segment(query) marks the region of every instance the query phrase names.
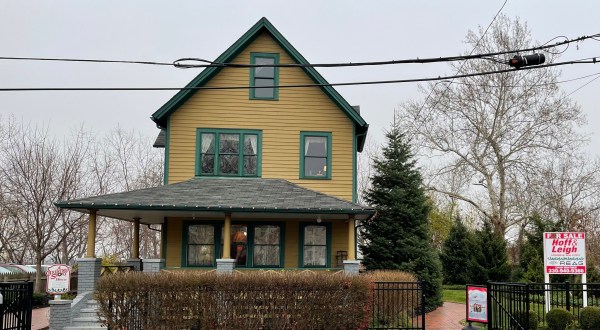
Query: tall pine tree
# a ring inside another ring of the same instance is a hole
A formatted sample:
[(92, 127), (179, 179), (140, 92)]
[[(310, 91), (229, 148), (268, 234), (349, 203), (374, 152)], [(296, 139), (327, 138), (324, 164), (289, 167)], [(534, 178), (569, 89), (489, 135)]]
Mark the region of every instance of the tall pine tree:
[(429, 205), (423, 189), (422, 178), (417, 168), (408, 142), (395, 124), (390, 131), (386, 133), (387, 144), (383, 149), (383, 156), (374, 161), (375, 174), (371, 179), (371, 188), (364, 193), (364, 201), (377, 210), (377, 216), (363, 225), (362, 229), (366, 243), (360, 247), (364, 257), (364, 264), (367, 269), (389, 269), (406, 271), (416, 275), (425, 282), (426, 310), (431, 311), (442, 304), (441, 295), (442, 276), (441, 265), (437, 253), (431, 248), (428, 220)]
[(476, 261), (476, 256), (482, 253), (478, 244), (476, 244), (474, 234), (468, 230), (462, 222), (457, 216), (448, 237), (444, 243), (440, 257), (442, 263), (444, 274), (444, 282), (448, 284), (464, 284), (473, 283), (479, 279), (485, 271)]

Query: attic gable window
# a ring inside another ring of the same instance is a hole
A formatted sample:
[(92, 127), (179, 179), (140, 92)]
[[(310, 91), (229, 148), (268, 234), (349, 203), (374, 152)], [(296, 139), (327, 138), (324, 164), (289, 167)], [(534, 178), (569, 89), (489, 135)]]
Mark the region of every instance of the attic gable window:
[(234, 176), (257, 177), (261, 175), (260, 171), (261, 161), (261, 131), (255, 130), (228, 130), (198, 129), (197, 134), (196, 176)]
[[(278, 89), (277, 87), (279, 79), (278, 80), (279, 68), (265, 66), (267, 67), (250, 67), (250, 87), (260, 87), (258, 88), (250, 88), (250, 99), (274, 100), (278, 100)], [(267, 53), (251, 53), (250, 58), (251, 64), (256, 65), (275, 65), (279, 64), (279, 54)]]

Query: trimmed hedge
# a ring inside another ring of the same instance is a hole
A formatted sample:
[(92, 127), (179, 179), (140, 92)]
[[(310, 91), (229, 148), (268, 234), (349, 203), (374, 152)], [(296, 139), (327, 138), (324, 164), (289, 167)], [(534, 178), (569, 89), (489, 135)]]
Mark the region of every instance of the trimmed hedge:
[(549, 311), (546, 315), (546, 321), (548, 326), (548, 330), (566, 330), (568, 326), (573, 323), (575, 317), (568, 311), (564, 309), (560, 308), (556, 308)]
[(581, 309), (579, 317), (579, 324), (582, 330), (595, 330), (600, 329), (600, 307), (595, 307), (592, 306)]
[(96, 292), (100, 313), (106, 319), (105, 324), (112, 329), (134, 328), (171, 329), (285, 329), (366, 329), (369, 323), (372, 283), (370, 277), (356, 276), (347, 276), (322, 272), (253, 272), (237, 273), (227, 276), (218, 276), (213, 272), (182, 272), (178, 272), (114, 274), (100, 279)]

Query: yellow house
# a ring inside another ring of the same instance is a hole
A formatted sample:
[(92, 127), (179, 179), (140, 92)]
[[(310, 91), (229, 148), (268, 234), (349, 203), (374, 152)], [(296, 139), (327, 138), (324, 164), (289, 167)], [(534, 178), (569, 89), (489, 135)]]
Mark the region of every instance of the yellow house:
[[(356, 155), (362, 150), (368, 127), (356, 108), (349, 105), (281, 34), (266, 18), (262, 18), (209, 66), (152, 115), (152, 120), (162, 129), (155, 145), (165, 150), (165, 185), (160, 187), (60, 202), (55, 204), (60, 207), (90, 213), (87, 258), (94, 258), (96, 216), (105, 216), (133, 222), (136, 231), (140, 224), (161, 224), (162, 248), (160, 267), (173, 268), (215, 268), (226, 273), (234, 268), (261, 269), (322, 269), (343, 268), (345, 259), (349, 269), (356, 270), (355, 221), (370, 218), (374, 213), (373, 209), (356, 204)], [(132, 259), (139, 259), (137, 239), (132, 250)]]

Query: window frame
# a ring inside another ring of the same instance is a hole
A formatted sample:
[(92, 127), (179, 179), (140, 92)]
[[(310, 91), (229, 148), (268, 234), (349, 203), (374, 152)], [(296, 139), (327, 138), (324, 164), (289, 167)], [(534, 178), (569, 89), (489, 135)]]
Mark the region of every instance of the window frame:
[[(182, 248), (181, 259), (181, 263), (182, 267), (193, 268), (216, 268), (216, 261), (222, 253), (221, 248), (221, 234), (223, 223), (212, 221), (186, 221), (183, 230)], [(214, 230), (214, 246), (213, 261), (211, 265), (188, 265), (189, 243), (189, 227), (197, 225), (209, 225), (213, 226)]]
[[(196, 137), (195, 173), (195, 176), (206, 177), (262, 177), (262, 130), (230, 129), (221, 129), (197, 128)], [(236, 134), (239, 136), (238, 157), (238, 174), (220, 174), (220, 153), (219, 146), (221, 134)], [(257, 145), (256, 149), (257, 165), (256, 174), (245, 174), (244, 169), (244, 137), (248, 135), (257, 135)], [(202, 173), (202, 134), (214, 134), (214, 141), (215, 145), (213, 170), (212, 174), (206, 173)]]
[[(256, 67), (250, 67), (250, 83), (249, 99), (256, 100), (278, 100), (279, 98), (278, 90), (279, 80), (279, 67), (273, 67), (274, 71), (273, 84), (273, 97), (259, 97), (255, 95), (255, 83), (257, 78), (255, 76), (255, 71)], [(279, 53), (274, 53), (250, 52), (250, 64), (254, 65), (256, 61), (256, 58), (266, 58), (273, 59), (275, 65), (279, 65)]]
[[(248, 260), (250, 260), (250, 266), (246, 266), (246, 268), (256, 268), (260, 269), (271, 268), (284, 268), (285, 244), (285, 224), (282, 222), (246, 222), (248, 226), (248, 241), (252, 243), (247, 243), (248, 251)], [(271, 226), (278, 226), (280, 231), (279, 244), (280, 249), (279, 252), (279, 265), (266, 265), (256, 266), (254, 263), (254, 249), (255, 245), (254, 241), (255, 235), (255, 227), (260, 225)]]
[[(298, 268), (304, 268), (308, 269), (319, 268), (331, 268), (331, 253), (332, 245), (331, 247), (332, 235), (332, 228), (331, 223), (300, 222), (299, 245), (299, 253)], [(304, 252), (305, 228), (308, 226), (321, 226), (326, 228), (326, 264), (323, 266), (304, 266)]]
[[(300, 131), (300, 165), (299, 178), (302, 179), (327, 180), (331, 180), (332, 176), (332, 132), (322, 132), (304, 131)], [(305, 175), (305, 141), (307, 137), (326, 137), (327, 141), (327, 153), (326, 164), (327, 168), (325, 176), (311, 176)]]

